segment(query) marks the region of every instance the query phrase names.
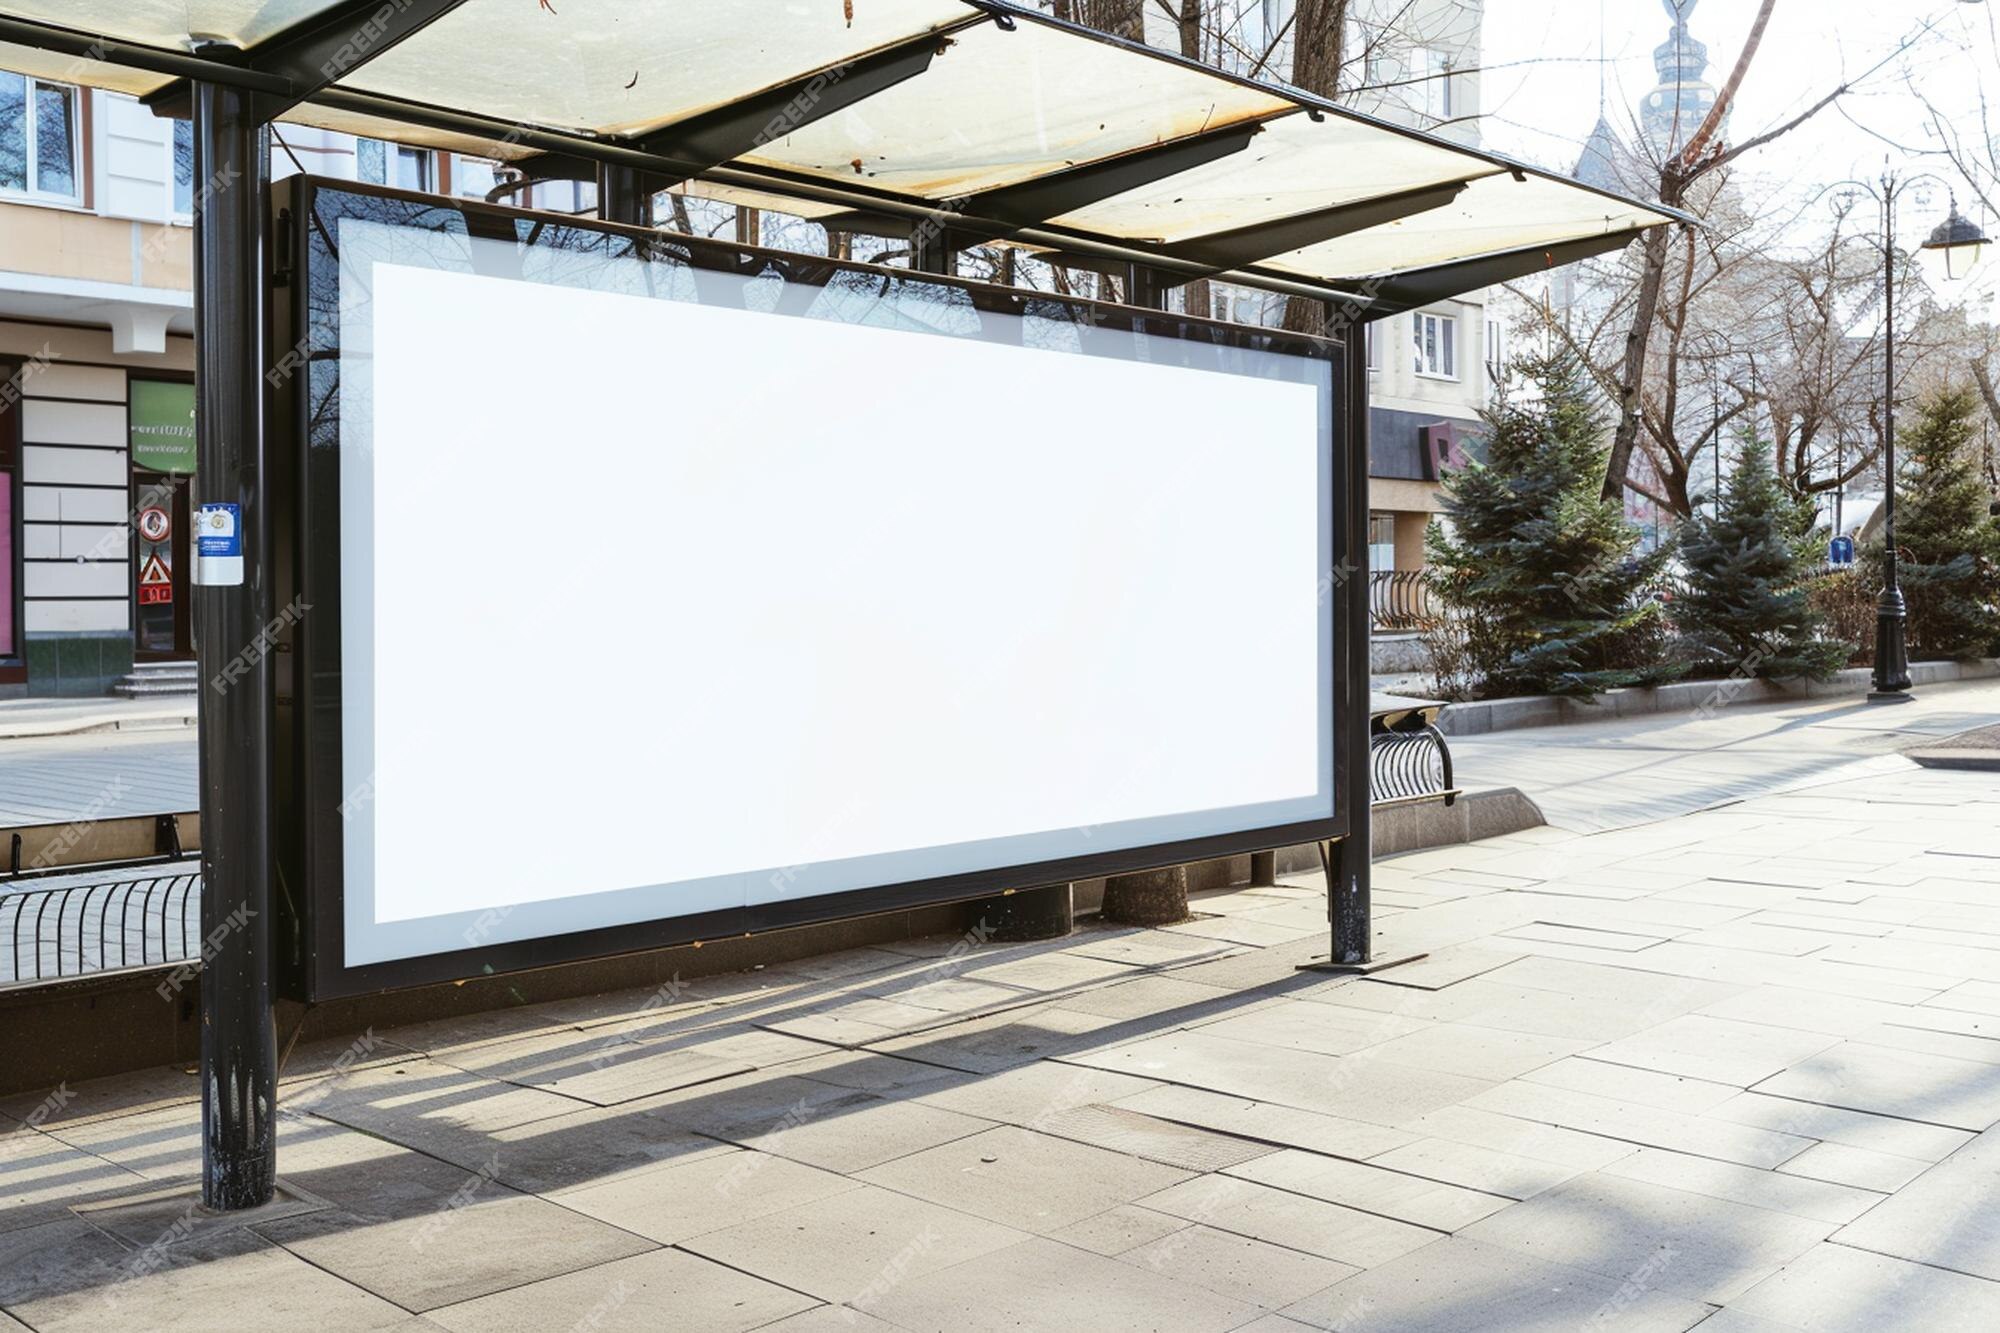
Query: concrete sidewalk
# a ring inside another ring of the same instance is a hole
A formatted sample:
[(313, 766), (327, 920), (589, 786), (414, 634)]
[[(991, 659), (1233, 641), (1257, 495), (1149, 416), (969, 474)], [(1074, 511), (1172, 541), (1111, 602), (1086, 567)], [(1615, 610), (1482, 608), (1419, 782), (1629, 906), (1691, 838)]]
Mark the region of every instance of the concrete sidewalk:
[[(293, 1200), (241, 1225), (189, 1211), (199, 1159), (196, 1081), (172, 1068), (8, 1099), (0, 1154), (0, 1309), (30, 1329), (775, 1329), (1420, 1330), (1553, 1329), (1993, 1329), (2000, 1318), (2000, 779), (1918, 767), (1883, 753), (1888, 733), (1840, 713), (1743, 737), (1744, 753), (1854, 752), (1817, 785), (1590, 835), (1550, 828), (1378, 864), (1381, 952), (1430, 951), (1426, 961), (1359, 980), (1294, 971), (1326, 941), (1318, 880), (1202, 896), (1198, 920), (1157, 931), (1091, 927), (1062, 942), (1010, 947), (950, 938), (861, 950), (724, 978), (306, 1043), (292, 1055), (281, 1093), (281, 1167)], [(1648, 778), (1680, 751), (1654, 743), (1632, 772)], [(1627, 803), (1614, 767), (1598, 780), (1606, 801)]]
[(108, 733), (185, 731), (191, 738), (196, 724), (198, 698), (194, 695), (143, 698), (33, 698), (0, 700), (0, 741)]
[(1751, 797), (1842, 778), (1889, 777), (1910, 769), (1899, 752), (2000, 720), (2000, 680), (1925, 687), (1904, 704), (1874, 704), (1846, 697), (1727, 708), (1706, 717), (1697, 714), (1653, 715), (1453, 737), (1450, 742), (1460, 784), (1469, 788), (1517, 786), (1538, 803), (1550, 825), (1580, 833), (1631, 827)]

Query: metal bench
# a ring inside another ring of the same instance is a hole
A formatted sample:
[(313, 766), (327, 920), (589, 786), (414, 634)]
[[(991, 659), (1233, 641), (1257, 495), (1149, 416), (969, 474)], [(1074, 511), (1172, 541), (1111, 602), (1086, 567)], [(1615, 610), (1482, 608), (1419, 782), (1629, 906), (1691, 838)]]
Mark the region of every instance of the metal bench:
[(1447, 740), (1435, 724), (1446, 703), (1383, 693), (1371, 693), (1371, 795), (1374, 808), (1438, 800), (1449, 807), (1461, 793), (1454, 781), (1452, 762)]

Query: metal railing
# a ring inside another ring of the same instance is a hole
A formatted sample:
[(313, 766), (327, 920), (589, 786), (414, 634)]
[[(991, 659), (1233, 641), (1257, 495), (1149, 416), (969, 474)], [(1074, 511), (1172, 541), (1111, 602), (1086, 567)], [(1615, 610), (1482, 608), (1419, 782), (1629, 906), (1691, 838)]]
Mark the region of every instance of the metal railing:
[(0, 959), (0, 984), (49, 980), (114, 969), (179, 962), (198, 955), (200, 940), (200, 877), (196, 865), (191, 862), (163, 873), (111, 880), (94, 879), (50, 884), (0, 885), (0, 939), (11, 943)]
[(1369, 578), (1370, 607), (1373, 629), (1377, 632), (1403, 632), (1416, 630), (1435, 614), (1433, 594), (1426, 572), (1422, 570), (1382, 570), (1371, 572)]
[(0, 985), (58, 979), (107, 970), (177, 963), (198, 955), (200, 943), (199, 819), (191, 813), (93, 819), (0, 829)]

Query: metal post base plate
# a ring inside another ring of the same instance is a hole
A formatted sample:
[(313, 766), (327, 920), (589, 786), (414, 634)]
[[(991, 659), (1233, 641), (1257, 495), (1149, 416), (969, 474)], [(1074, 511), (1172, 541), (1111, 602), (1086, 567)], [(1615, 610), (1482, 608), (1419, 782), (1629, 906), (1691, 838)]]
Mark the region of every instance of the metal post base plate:
[(1907, 690), (1871, 690), (1866, 697), (1868, 702), (1872, 704), (1882, 704), (1914, 702), (1915, 696)]
[(1427, 951), (1412, 954), (1373, 960), (1365, 963), (1337, 963), (1330, 960), (1320, 960), (1298, 965), (1297, 970), (1342, 975), (1365, 975), (1428, 958)]

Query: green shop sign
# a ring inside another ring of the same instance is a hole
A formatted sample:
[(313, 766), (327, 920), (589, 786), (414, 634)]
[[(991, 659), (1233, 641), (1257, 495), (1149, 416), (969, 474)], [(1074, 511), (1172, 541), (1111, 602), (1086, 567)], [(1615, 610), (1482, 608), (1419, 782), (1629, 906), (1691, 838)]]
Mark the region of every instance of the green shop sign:
[(195, 395), (193, 384), (134, 379), (130, 383), (129, 419), (131, 460), (134, 465), (162, 472), (191, 474), (196, 470)]

